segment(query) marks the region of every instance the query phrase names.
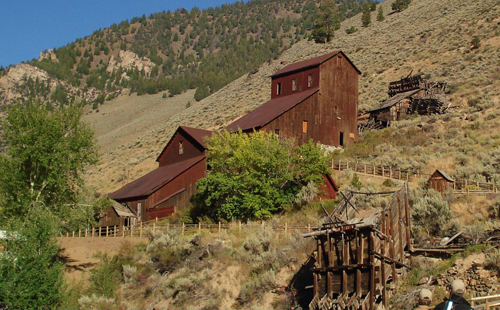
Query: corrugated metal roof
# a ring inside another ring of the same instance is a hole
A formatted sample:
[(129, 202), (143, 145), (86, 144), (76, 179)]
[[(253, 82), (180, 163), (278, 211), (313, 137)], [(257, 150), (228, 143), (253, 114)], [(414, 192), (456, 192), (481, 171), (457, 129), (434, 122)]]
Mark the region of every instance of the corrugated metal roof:
[(303, 69), (317, 66), (321, 64), (327, 60), (340, 53), (344, 56), (355, 69), (361, 74), (360, 70), (356, 67), (348, 57), (341, 51), (336, 51), (331, 53), (330, 53), (298, 62), (289, 65), (275, 72), (271, 77), (275, 77), (296, 71), (303, 70)]
[(447, 181), (451, 182), (455, 182), (453, 178), (451, 178), (448, 174), (443, 171), (438, 169), (438, 170), (435, 171), (437, 172), (443, 176)]
[(267, 124), (311, 96), (319, 90), (319, 88), (315, 88), (310, 90), (305, 91), (294, 94), (276, 98), (269, 101), (247, 114), (226, 127), (227, 130), (232, 131), (242, 130), (257, 129)]
[(204, 139), (205, 137), (209, 137), (214, 133), (213, 131), (201, 129), (193, 128), (185, 126), (179, 126), (166, 145), (157, 158), (156, 161), (159, 161), (160, 158), (165, 151), (167, 149), (176, 133), (181, 131), (188, 135), (192, 137), (197, 144), (204, 150), (206, 149), (206, 145)]
[(118, 204), (120, 203), (115, 203), (113, 206), (113, 208), (119, 217), (136, 217), (136, 216), (128, 207)]
[(400, 101), (419, 92), (421, 90), (419, 89), (415, 90), (414, 90), (406, 92), (400, 93), (394, 96), (383, 102), (381, 106), (378, 108), (368, 111), (371, 112), (378, 111), (387, 108), (391, 107), (398, 103)]
[(115, 200), (122, 200), (132, 198), (148, 196), (162, 186), (166, 184), (176, 177), (202, 160), (207, 156), (202, 155), (197, 157), (174, 164), (160, 167), (141, 177), (127, 184), (120, 189), (108, 195), (108, 198)]

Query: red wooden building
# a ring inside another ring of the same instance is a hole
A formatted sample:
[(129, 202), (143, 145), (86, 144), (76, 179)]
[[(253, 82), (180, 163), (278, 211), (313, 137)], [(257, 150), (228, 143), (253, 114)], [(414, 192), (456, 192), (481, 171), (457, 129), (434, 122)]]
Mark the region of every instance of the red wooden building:
[[(157, 158), (158, 168), (124, 186), (118, 190), (108, 195), (108, 197), (128, 207), (137, 217), (141, 221), (168, 216), (177, 210), (185, 208), (190, 204), (189, 199), (196, 191), (196, 182), (206, 176), (207, 168), (204, 138), (210, 136), (214, 132), (205, 130), (180, 126)], [(111, 222), (105, 225), (116, 225)]]
[(291, 64), (278, 71), (272, 75), (271, 90), (271, 100), (229, 125), (226, 129), (233, 131), (240, 129), (244, 132), (250, 132), (254, 130), (262, 130), (274, 132), (280, 137), (295, 139), (297, 144), (304, 144), (310, 139), (325, 145), (341, 146), (353, 143), (357, 133), (358, 95), (358, 81), (360, 72), (342, 51), (338, 51), (303, 61)]

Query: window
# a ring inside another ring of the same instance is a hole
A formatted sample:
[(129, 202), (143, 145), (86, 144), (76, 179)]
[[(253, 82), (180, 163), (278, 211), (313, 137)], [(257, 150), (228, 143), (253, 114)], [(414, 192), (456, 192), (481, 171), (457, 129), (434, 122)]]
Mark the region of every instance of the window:
[(297, 79), (293, 79), (292, 82), (292, 91), (296, 91), (297, 89)]
[(179, 144), (179, 155), (183, 155), (184, 153), (183, 145), (183, 141), (180, 141)]
[(277, 86), (276, 90), (276, 94), (279, 95), (280, 95), (282, 91), (281, 84), (282, 83), (277, 83), (276, 88)]
[(313, 75), (311, 74), (312, 75), (308, 75), (308, 88), (312, 87), (313, 85)]
[(344, 144), (344, 133), (342, 132), (340, 132), (339, 143), (340, 146), (343, 146)]
[(302, 130), (304, 134), (308, 132), (308, 122), (307, 120), (303, 120), (302, 129)]
[(280, 129), (275, 129), (275, 134), (277, 138), (280, 138)]

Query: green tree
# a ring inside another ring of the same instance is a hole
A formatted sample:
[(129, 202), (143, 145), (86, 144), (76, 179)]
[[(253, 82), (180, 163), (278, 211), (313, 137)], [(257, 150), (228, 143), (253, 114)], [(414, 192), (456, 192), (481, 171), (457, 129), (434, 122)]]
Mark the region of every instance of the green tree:
[(393, 11), (401, 11), (407, 8), (411, 2), (411, 0), (397, 0), (393, 2), (391, 6)]
[(58, 257), (59, 249), (55, 237), (58, 231), (60, 221), (45, 207), (41, 205), (36, 209), (32, 209), (25, 214), (24, 221), (12, 220), (4, 228), (11, 233), (2, 242), (5, 249), (0, 255), (0, 307), (10, 309), (58, 309), (64, 298), (64, 277), (63, 272), (64, 266)]
[(380, 22), (385, 20), (384, 14), (383, 10), (382, 5), (379, 5), (377, 15), (377, 21), (379, 21)]
[(71, 208), (78, 201), (83, 183), (81, 173), (89, 165), (95, 163), (97, 159), (96, 146), (91, 128), (81, 121), (82, 109), (74, 105), (57, 109), (52, 112), (47, 111), (43, 105), (37, 104), (15, 105), (9, 110), (3, 125), (5, 143), (7, 150), (4, 155), (0, 157), (0, 210), (3, 216), (8, 218), (12, 217), (23, 218), (31, 209), (43, 206), (50, 208), (60, 219), (65, 220), (71, 216)]
[(208, 97), (210, 94), (210, 92), (207, 86), (201, 86), (197, 88), (195, 93), (194, 98), (196, 101), (200, 101), (206, 97)]
[(340, 28), (340, 18), (338, 10), (336, 4), (334, 0), (324, 0), (320, 5), (318, 18), (316, 20), (312, 34), (313, 39), (318, 43), (323, 43), (330, 42), (334, 36), (334, 32)]
[(207, 217), (215, 221), (222, 219), (227, 220), (237, 219), (250, 220), (268, 218), (274, 214), (282, 211), (284, 206), (293, 204), (303, 188), (313, 185), (317, 187), (323, 183), (325, 174), (329, 172), (328, 164), (329, 160), (322, 149), (311, 141), (307, 144), (297, 147), (290, 141), (278, 139), (273, 133), (257, 132), (250, 135), (241, 133), (231, 134), (227, 131), (214, 135), (207, 141), (208, 153), (208, 160), (211, 170), (207, 177), (197, 181), (197, 194), (192, 197), (193, 208), (191, 216), (194, 218)]
[(369, 6), (365, 6), (363, 10), (362, 18), (362, 27), (369, 27), (371, 23), (371, 13), (370, 8)]

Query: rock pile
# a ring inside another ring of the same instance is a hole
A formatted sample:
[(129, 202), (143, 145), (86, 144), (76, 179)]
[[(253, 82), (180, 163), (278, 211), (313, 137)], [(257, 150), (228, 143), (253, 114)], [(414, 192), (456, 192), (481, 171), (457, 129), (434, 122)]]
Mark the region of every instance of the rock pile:
[(465, 271), (456, 266), (450, 268), (437, 279), (437, 285), (444, 287), (448, 287), (450, 281), (457, 278), (462, 280), (466, 285), (467, 293), (472, 297), (489, 295), (499, 291), (500, 289), (500, 285), (499, 280), (495, 274), (485, 269), (483, 264), (479, 262), (473, 262), (470, 268), (466, 269)]

